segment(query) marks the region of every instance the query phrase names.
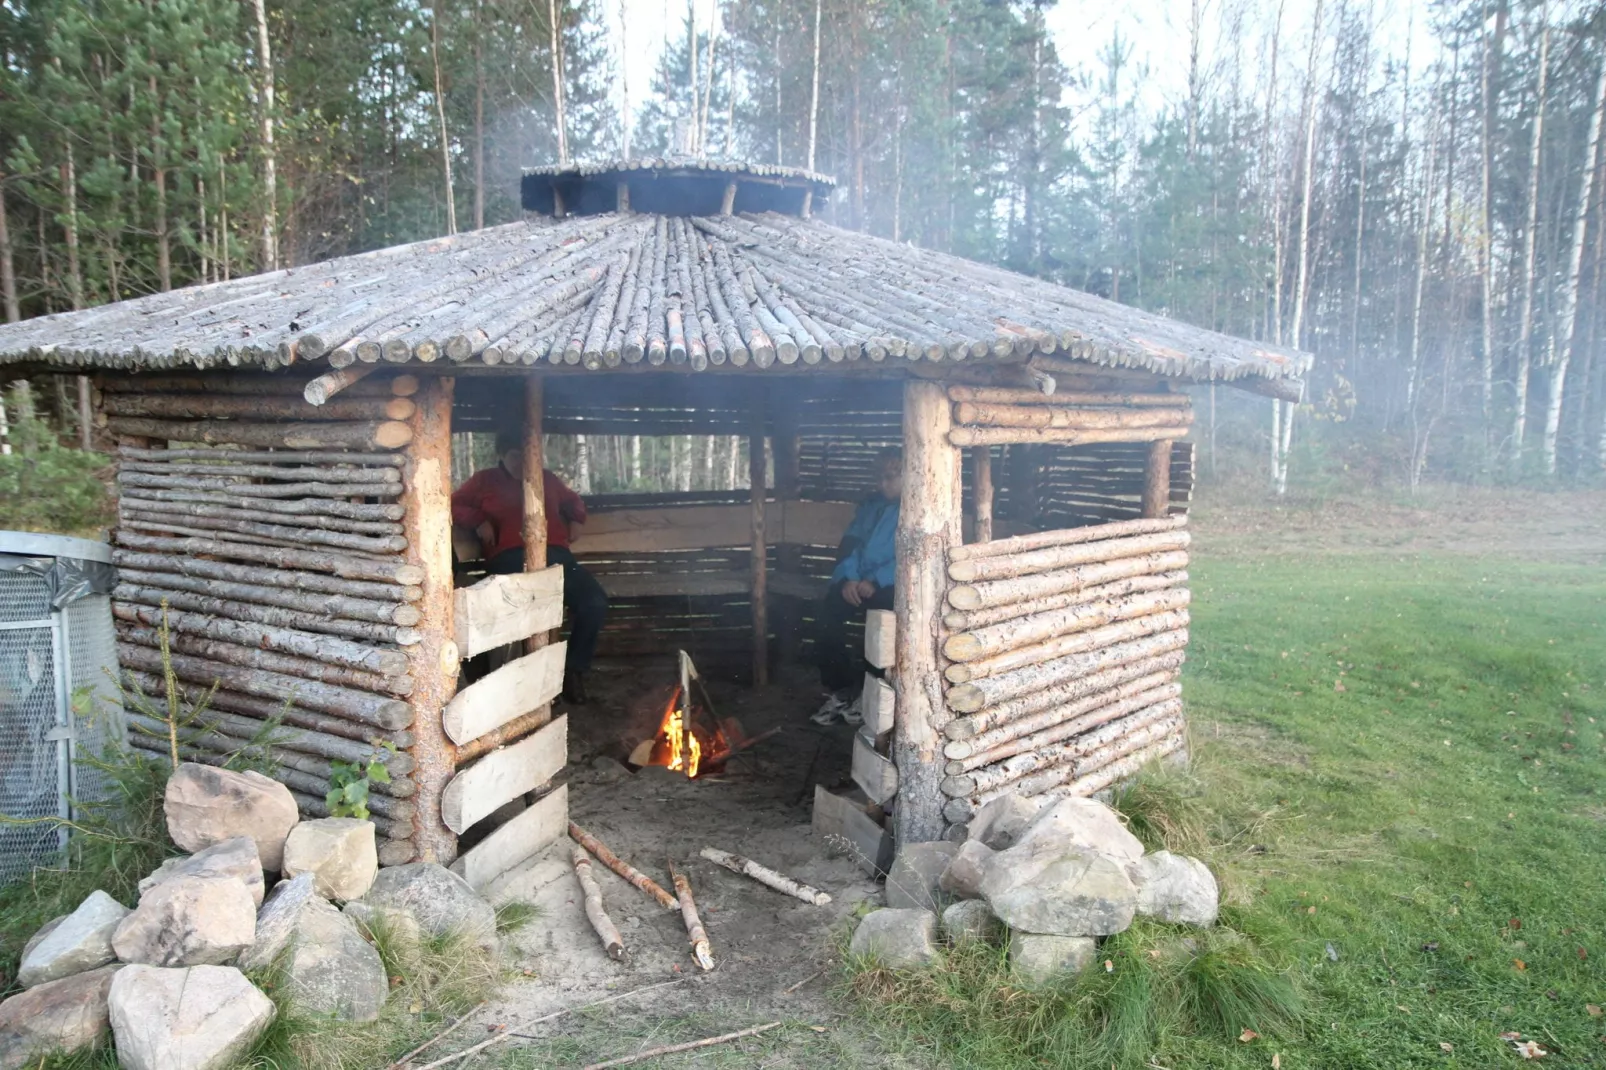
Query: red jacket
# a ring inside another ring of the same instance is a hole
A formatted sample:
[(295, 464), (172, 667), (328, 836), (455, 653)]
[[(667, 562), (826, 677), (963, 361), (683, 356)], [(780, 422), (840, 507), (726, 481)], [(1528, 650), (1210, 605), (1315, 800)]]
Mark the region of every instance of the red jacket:
[[(452, 496), (453, 524), (473, 529), (488, 521), (493, 529), (493, 541), (482, 550), (487, 561), (505, 550), (522, 548), (523, 490), (521, 483), (500, 466), (475, 473)], [(570, 523), (584, 523), (587, 514), (583, 500), (550, 470), (543, 470), (543, 489), (549, 546), (568, 547), (571, 541)]]

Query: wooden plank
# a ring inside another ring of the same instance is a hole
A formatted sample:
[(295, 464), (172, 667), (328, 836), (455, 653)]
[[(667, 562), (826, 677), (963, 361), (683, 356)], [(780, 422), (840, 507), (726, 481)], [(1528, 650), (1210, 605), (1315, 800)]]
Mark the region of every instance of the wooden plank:
[(776, 504), (772, 509), (780, 512), (779, 531), (773, 534), (772, 541), (779, 544), (794, 544), (837, 547), (857, 508), (854, 503), (787, 500)]
[(886, 670), (892, 668), (895, 663), (896, 632), (895, 613), (889, 610), (870, 610), (866, 612), (865, 633), (865, 658), (875, 668)]
[(565, 835), (568, 823), (568, 784), (561, 784), (530, 807), (504, 824), (460, 857), (450, 868), (477, 890), (482, 890), (498, 877)]
[(844, 848), (852, 854), (859, 867), (872, 877), (883, 877), (890, 869), (894, 855), (892, 836), (867, 811), (866, 807), (849, 796), (838, 795), (817, 784), (815, 790), (812, 826), (817, 839), (823, 844)]
[[(606, 554), (645, 553), (717, 547), (743, 547), (751, 545), (751, 503), (635, 508), (592, 513), (586, 524), (576, 532), (576, 554)], [(851, 503), (799, 501), (769, 502), (766, 519), (766, 537), (771, 544), (793, 543), (834, 547), (838, 544), (857, 507)]]
[(887, 803), (898, 791), (898, 772), (891, 760), (875, 751), (874, 742), (861, 731), (855, 733), (852, 755), (852, 778), (865, 792), (871, 801), (879, 805)]
[(457, 772), (442, 794), (441, 807), (442, 820), (448, 828), (460, 833), (510, 800), (534, 789), (551, 779), (566, 764), (567, 719), (565, 714), (517, 743), (495, 750)]
[(697, 572), (603, 574), (597, 576), (610, 599), (747, 595), (751, 585), (750, 573), (746, 569)]
[(867, 673), (865, 677), (861, 706), (864, 718), (864, 733), (878, 738), (893, 728), (895, 717), (896, 693), (893, 687), (880, 677)]
[(488, 675), (458, 692), (443, 710), (442, 719), (446, 733), (455, 744), (465, 744), (547, 703), (561, 691), (566, 642), (558, 642), (505, 664)]
[(485, 651), (560, 627), (563, 615), (562, 595), (563, 575), (561, 566), (552, 566), (535, 572), (490, 576), (471, 586), (456, 590), (454, 620), (457, 643), (461, 656), (466, 659)]

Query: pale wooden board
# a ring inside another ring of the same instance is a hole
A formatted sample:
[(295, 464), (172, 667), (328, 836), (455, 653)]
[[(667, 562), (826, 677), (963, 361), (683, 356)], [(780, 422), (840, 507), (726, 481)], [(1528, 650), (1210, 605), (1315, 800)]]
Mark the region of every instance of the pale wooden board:
[(898, 772), (891, 760), (875, 751), (873, 742), (861, 731), (854, 734), (851, 768), (853, 780), (863, 789), (872, 803), (885, 804), (896, 794), (898, 787)]
[(814, 833), (822, 846), (848, 848), (860, 868), (873, 877), (884, 876), (892, 864), (894, 852), (891, 834), (868, 814), (864, 806), (851, 798), (833, 793), (817, 783), (815, 790), (812, 823)]
[(461, 658), (467, 659), (485, 651), (560, 627), (563, 615), (562, 595), (563, 575), (561, 566), (554, 566), (535, 572), (491, 576), (469, 587), (455, 591), (454, 636)]
[(886, 681), (867, 672), (862, 693), (863, 730), (866, 735), (878, 737), (892, 730), (894, 723), (896, 700), (896, 691)]
[(496, 878), (566, 834), (568, 823), (568, 787), (564, 783), (540, 799), (535, 804), (501, 826), (456, 860), (450, 868), (477, 890), (482, 890)]
[(770, 536), (770, 542), (837, 547), (858, 506), (849, 503), (789, 500), (770, 504), (766, 510), (766, 527), (770, 526), (772, 512), (780, 511), (780, 527), (778, 533)]
[(442, 794), (441, 809), (443, 823), (454, 832), (460, 833), (510, 800), (545, 783), (565, 766), (567, 754), (567, 717), (561, 716), (518, 742), (492, 751), (456, 773)]
[[(673, 550), (749, 546), (752, 532), (752, 505), (742, 504), (616, 510), (592, 514), (584, 525), (576, 526), (573, 550), (578, 554), (659, 552)], [(765, 517), (767, 541), (773, 545), (793, 543), (836, 546), (855, 512), (855, 506), (847, 503), (785, 501), (768, 503)]]
[(542, 648), (508, 663), (460, 691), (450, 700), (442, 712), (443, 725), (447, 735), (456, 744), (464, 744), (514, 719), (532, 711), (556, 697), (562, 688), (566, 642), (560, 642)]
[[(731, 569), (712, 571), (614, 574), (600, 574), (597, 578), (611, 599), (675, 596), (719, 596), (748, 594), (751, 587), (751, 570), (745, 567), (739, 570)], [(583, 564), (586, 560), (585, 555), (578, 555)]]
[(865, 658), (873, 666), (880, 669), (891, 669), (895, 662), (895, 613), (889, 610), (869, 610), (866, 615), (865, 630)]

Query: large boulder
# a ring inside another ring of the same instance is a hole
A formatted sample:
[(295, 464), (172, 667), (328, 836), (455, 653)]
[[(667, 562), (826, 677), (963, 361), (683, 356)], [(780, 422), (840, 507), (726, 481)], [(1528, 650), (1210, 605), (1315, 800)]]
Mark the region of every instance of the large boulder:
[[(299, 888), (289, 895), (276, 894), (263, 909), (258, 941), (239, 960), (244, 970), (278, 966), (284, 989), (300, 1010), (347, 1020), (368, 1021), (378, 1017), (388, 994), (388, 979), (379, 953), (365, 941), (355, 922), (318, 895), (302, 894)], [(287, 884), (311, 883), (311, 874), (306, 874)]]
[(969, 824), (968, 835), (970, 840), (978, 841), (994, 850), (1004, 850), (1013, 847), (1041, 810), (1044, 800), (1039, 797), (1023, 797), (1009, 793), (985, 804), (975, 814)]
[(378, 859), (373, 822), (349, 818), (323, 818), (299, 822), (291, 831), (284, 844), (282, 876), (289, 879), (304, 873), (313, 873), (319, 895), (342, 902), (359, 899), (368, 891), (378, 871)]
[(937, 957), (937, 917), (931, 910), (888, 908), (874, 911), (863, 918), (854, 933), (850, 943), (850, 954), (856, 957), (868, 959), (890, 968), (916, 968), (931, 964)]
[(256, 906), (261, 906), (265, 892), (264, 874), (255, 842), (249, 836), (237, 836), (201, 850), (192, 855), (168, 859), (156, 870), (140, 882), (138, 888), (141, 898), (152, 889), (166, 881), (181, 876), (217, 877), (237, 879), (247, 887)]
[(1011, 973), (1017, 981), (1029, 987), (1037, 987), (1067, 979), (1081, 972), (1093, 962), (1097, 952), (1097, 941), (1091, 937), (1067, 936), (1013, 932), (1010, 941), (1009, 956)]
[(165, 881), (146, 894), (134, 911), (121, 921), (113, 934), (112, 945), (119, 961), (170, 968), (228, 963), (254, 942), (256, 911), (251, 895), (242, 882), (233, 878), (184, 876)]
[(980, 941), (989, 942), (1002, 935), (1004, 927), (987, 903), (979, 899), (963, 899), (945, 908), (941, 916), (942, 931), (950, 943), (957, 947)]
[(907, 844), (900, 848), (886, 880), (885, 894), (888, 907), (901, 909), (938, 910), (940, 878), (959, 851), (959, 844), (943, 841), (933, 841)]
[(35, 986), (98, 968), (117, 960), (112, 944), (113, 933), (129, 911), (105, 892), (96, 889), (72, 913), (54, 922), (26, 947), (18, 968), (17, 981), (25, 987)]
[(405, 911), (413, 916), (424, 933), (433, 936), (461, 933), (484, 950), (495, 951), (497, 944), (495, 909), (485, 899), (478, 895), (464, 879), (435, 863), (420, 862), (384, 869), (378, 874), (363, 901), (374, 907)]
[(1102, 855), (1082, 849), (1043, 842), (1023, 842), (1012, 849), (996, 853), (988, 862), (980, 890), (996, 914), (1011, 928), (1027, 932), (1065, 936), (1097, 936), (1121, 932), (1130, 925), (1136, 908), (1137, 892), (1123, 866)]
[(277, 1009), (236, 967), (209, 965), (173, 969), (131, 964), (118, 971), (109, 989), (110, 1020), (120, 1066), (128, 1070), (224, 1070), (237, 1062), (270, 1024)]
[(376, 906), (361, 900), (356, 900), (344, 904), (343, 913), (354, 921), (365, 938), (389, 941), (400, 947), (416, 947), (421, 943), (422, 933), (416, 917), (408, 910)]
[(1136, 910), (1138, 914), (1169, 923), (1206, 927), (1215, 924), (1219, 906), (1219, 890), (1216, 880), (1206, 865), (1199, 860), (1158, 850), (1130, 865), (1127, 871), (1138, 891)]
[(987, 863), (995, 852), (978, 840), (968, 840), (961, 844), (939, 879), (939, 889), (950, 898), (977, 899), (981, 896), (980, 886)]
[(245, 970), (263, 970), (272, 966), (275, 960), (289, 948), (302, 910), (317, 897), (314, 875), (303, 874), (298, 877), (278, 883), (256, 914), (253, 943), (239, 955), (237, 964)]
[(101, 1043), (108, 1029), (108, 993), (114, 975), (121, 968), (114, 965), (39, 984), (0, 1003), (0, 1070), (15, 1070), (39, 1064), (44, 1056), (53, 1053), (71, 1054), (94, 1048)]
[(299, 819), (296, 803), (287, 787), (254, 771), (237, 772), (196, 763), (184, 763), (170, 776), (165, 791), (164, 810), (171, 840), (185, 851), (196, 852), (239, 836), (249, 836), (255, 843), (263, 871), (279, 872), (284, 841)]
[(1121, 865), (1137, 861), (1144, 854), (1141, 842), (1127, 830), (1117, 813), (1097, 800), (1079, 797), (1058, 799), (1042, 810), (1016, 841), (1018, 846), (1041, 844), (1077, 847), (1106, 857)]

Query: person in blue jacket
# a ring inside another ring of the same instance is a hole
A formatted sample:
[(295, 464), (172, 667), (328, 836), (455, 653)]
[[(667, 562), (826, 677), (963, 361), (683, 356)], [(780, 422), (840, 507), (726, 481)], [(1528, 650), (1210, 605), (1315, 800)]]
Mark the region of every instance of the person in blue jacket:
[(886, 449), (876, 459), (878, 492), (860, 504), (838, 547), (838, 559), (817, 617), (816, 641), (822, 685), (830, 694), (811, 720), (824, 726), (840, 719), (854, 725), (862, 721), (857, 697), (862, 685), (865, 668), (862, 653), (862, 641), (855, 643), (848, 626), (870, 609), (893, 608), (896, 554), (896, 538), (904, 467), (900, 450)]

